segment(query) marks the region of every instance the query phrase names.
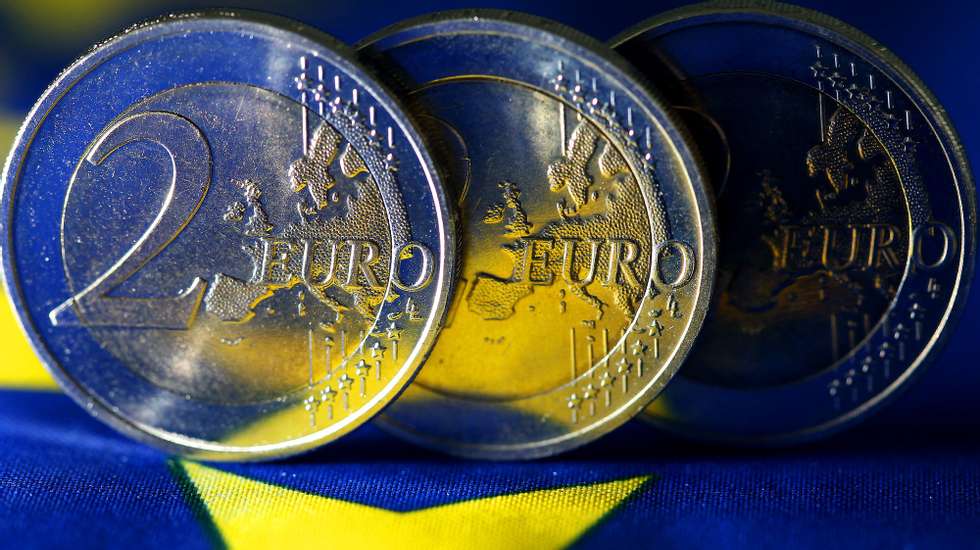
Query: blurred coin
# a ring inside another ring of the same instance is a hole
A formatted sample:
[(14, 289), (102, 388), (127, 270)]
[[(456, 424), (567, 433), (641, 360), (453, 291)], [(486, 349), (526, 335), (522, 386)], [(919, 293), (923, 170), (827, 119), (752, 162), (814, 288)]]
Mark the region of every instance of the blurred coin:
[(666, 92), (695, 133), (707, 160), (717, 197), (720, 235), (719, 279), (712, 310), (683, 373), (645, 414), (654, 422), (682, 433), (711, 439), (745, 441), (792, 441), (811, 437), (848, 425), (895, 393), (941, 345), (962, 306), (972, 274), (975, 240), (975, 190), (961, 145), (938, 102), (907, 67), (867, 36), (832, 18), (792, 6), (746, 2), (704, 4), (670, 12), (634, 27), (612, 43)]
[(611, 50), (556, 24), (527, 16), (497, 12), (471, 11), (439, 14), (399, 24), (366, 40), (361, 52), (404, 93), (435, 149), (462, 210), (460, 276), (443, 331), (417, 380), (382, 419), (383, 425), (414, 441), (459, 455), (495, 458), (527, 458), (551, 454), (580, 445), (620, 425), (644, 407), (664, 387), (684, 357), (706, 309), (713, 272), (713, 221), (699, 170), (687, 145), (659, 102), (646, 91)]
[(98, 417), (124, 432), (168, 450), (211, 459), (272, 457), (297, 452), (337, 438), (372, 417), (408, 383), (426, 353), (443, 314), (454, 246), (447, 207), (437, 178), (415, 130), (387, 92), (353, 62), (345, 47), (316, 32), (279, 18), (214, 12), (165, 18), (139, 26), (100, 45), (65, 71), (40, 99), (19, 134), (4, 174), (5, 278), (21, 320), (39, 354), (66, 391)]

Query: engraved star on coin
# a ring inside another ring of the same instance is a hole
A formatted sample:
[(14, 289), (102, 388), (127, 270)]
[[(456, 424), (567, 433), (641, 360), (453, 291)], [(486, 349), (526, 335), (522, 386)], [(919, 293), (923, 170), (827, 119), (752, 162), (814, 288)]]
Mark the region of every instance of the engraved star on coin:
[(386, 330), (386, 336), (388, 340), (396, 341), (401, 339), (404, 329), (400, 328), (396, 323), (392, 321), (389, 324)]
[(625, 357), (627, 356), (623, 356), (615, 362), (616, 370), (619, 375), (624, 375), (629, 373), (634, 365)]
[(370, 352), (373, 359), (383, 359), (385, 352), (387, 349), (379, 340), (375, 340), (369, 347)]
[(632, 355), (645, 356), (649, 348), (641, 339), (636, 339), (630, 347)]
[(355, 375), (362, 378), (367, 376), (372, 366), (368, 362), (362, 359), (356, 363), (355, 368)]

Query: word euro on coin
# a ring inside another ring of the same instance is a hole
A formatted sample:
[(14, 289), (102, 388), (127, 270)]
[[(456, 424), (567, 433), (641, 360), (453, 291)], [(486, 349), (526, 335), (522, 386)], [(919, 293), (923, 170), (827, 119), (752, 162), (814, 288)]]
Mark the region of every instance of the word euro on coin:
[(518, 15), (476, 11), (441, 14), (400, 24), (369, 39), (360, 51), (386, 75), (392, 75), (427, 134), (459, 204), (461, 220), (461, 268), (447, 320), (428, 362), (414, 383), (380, 421), (391, 430), (414, 441), (460, 455), (495, 458), (528, 458), (556, 453), (591, 440), (625, 422), (662, 389), (678, 367), (700, 325), (710, 294), (714, 248), (713, 221), (699, 170), (687, 145), (659, 102), (646, 91), (612, 51), (554, 23)]
[(17, 139), (4, 175), (5, 277), (21, 320), (37, 350), (66, 391), (98, 417), (129, 434), (168, 450), (210, 458), (263, 458), (296, 452), (337, 438), (373, 416), (410, 380), (430, 345), (444, 308), (453, 242), (447, 207), (434, 171), (415, 131), (393, 99), (333, 40), (286, 20), (223, 13), (173, 17), (140, 26), (101, 45), (65, 71), (36, 104)]
[(698, 136), (715, 186), (723, 242), (720, 251), (717, 296), (699, 340), (682, 374), (648, 411), (647, 418), (681, 433), (718, 440), (779, 442), (805, 439), (849, 424), (899, 390), (941, 344), (964, 300), (972, 272), (975, 239), (975, 190), (961, 145), (937, 101), (907, 67), (867, 36), (827, 16), (790, 6), (754, 3), (714, 3), (668, 12), (615, 38), (616, 48), (659, 84)]

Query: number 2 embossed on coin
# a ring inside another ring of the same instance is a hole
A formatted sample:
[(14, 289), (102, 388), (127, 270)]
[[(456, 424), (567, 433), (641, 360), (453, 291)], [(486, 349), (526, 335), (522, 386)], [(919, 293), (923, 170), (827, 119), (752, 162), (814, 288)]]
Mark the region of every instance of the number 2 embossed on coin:
[(669, 12), (624, 33), (615, 47), (660, 85), (697, 134), (715, 185), (721, 234), (717, 298), (684, 370), (645, 415), (660, 425), (697, 437), (738, 441), (786, 442), (809, 438), (848, 425), (896, 393), (940, 345), (963, 302), (972, 275), (975, 240), (975, 190), (962, 148), (942, 108), (906, 66), (870, 38), (827, 16), (783, 4), (720, 1)]
[(624, 423), (662, 389), (682, 360), (706, 309), (713, 269), (713, 222), (697, 167), (687, 146), (661, 107), (611, 52), (552, 23), (518, 15), (476, 11), (441, 14), (396, 26), (368, 40), (361, 51), (386, 74), (401, 76), (401, 90), (427, 134), (459, 203), (461, 222), (460, 275), (444, 328), (425, 367), (404, 395), (378, 420), (398, 434), (451, 453), (489, 458), (526, 458), (551, 454), (582, 444)]
[(18, 137), (4, 173), (5, 279), (34, 346), (67, 392), (114, 427), (169, 450), (210, 458), (258, 458), (293, 453), (333, 439), (360, 425), (395, 397), (421, 364), (440, 322), (448, 293), (453, 233), (440, 183), (414, 129), (389, 95), (360, 68), (341, 45), (298, 24), (265, 16), (208, 13), (168, 18), (142, 25), (105, 43), (70, 67), (38, 102)]

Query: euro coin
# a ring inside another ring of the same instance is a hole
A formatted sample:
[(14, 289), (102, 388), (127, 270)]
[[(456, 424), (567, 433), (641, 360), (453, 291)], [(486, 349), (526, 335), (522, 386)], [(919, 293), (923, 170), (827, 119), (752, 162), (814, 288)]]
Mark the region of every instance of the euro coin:
[(663, 89), (702, 144), (717, 199), (721, 239), (716, 297), (702, 333), (682, 374), (644, 416), (672, 430), (702, 438), (743, 442), (790, 442), (808, 439), (846, 427), (882, 405), (908, 383), (940, 349), (963, 305), (972, 274), (975, 244), (975, 189), (963, 150), (940, 104), (908, 67), (875, 41), (841, 22), (821, 14), (787, 5), (743, 2), (702, 4), (667, 13), (627, 31), (612, 43)]
[(608, 432), (640, 411), (667, 383), (683, 359), (706, 311), (713, 274), (714, 238), (712, 212), (695, 155), (663, 105), (612, 50), (557, 24), (516, 13), (469, 11), (438, 14), (399, 24), (363, 41), (360, 52), (403, 95), (426, 135), (460, 209), (460, 270), (444, 327), (420, 376), (378, 421), (386, 428), (413, 441), (458, 455), (502, 459), (539, 457), (575, 447)]
[(99, 45), (62, 73), (35, 105), (19, 134), (4, 171), (4, 276), (20, 320), (40, 356), (65, 390), (94, 415), (122, 431), (168, 451), (209, 459), (257, 459), (294, 453), (340, 437), (373, 416), (409, 382), (429, 348), (444, 312), (455, 247), (450, 215), (438, 177), (415, 128), (390, 94), (353, 60), (353, 53), (332, 39), (294, 23), (269, 16), (213, 12), (166, 17), (136, 27)]

